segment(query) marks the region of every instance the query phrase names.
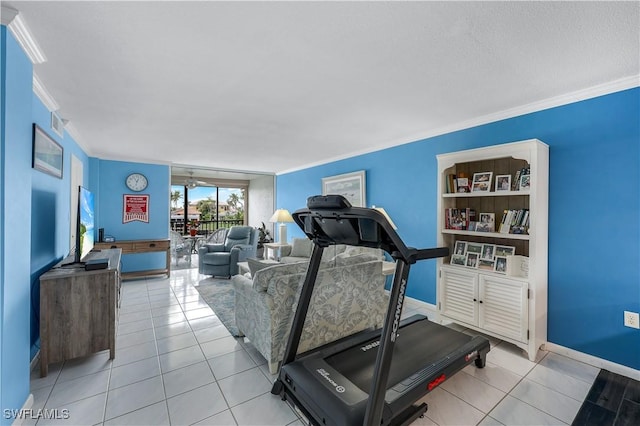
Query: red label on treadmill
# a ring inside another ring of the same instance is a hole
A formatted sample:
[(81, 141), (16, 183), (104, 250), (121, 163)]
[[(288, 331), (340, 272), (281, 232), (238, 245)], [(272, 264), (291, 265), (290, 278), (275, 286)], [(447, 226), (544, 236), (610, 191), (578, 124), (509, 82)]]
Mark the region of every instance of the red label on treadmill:
[(442, 375), (435, 379), (431, 382), (428, 384), (427, 389), (430, 391), (439, 385), (447, 379), (443, 373)]

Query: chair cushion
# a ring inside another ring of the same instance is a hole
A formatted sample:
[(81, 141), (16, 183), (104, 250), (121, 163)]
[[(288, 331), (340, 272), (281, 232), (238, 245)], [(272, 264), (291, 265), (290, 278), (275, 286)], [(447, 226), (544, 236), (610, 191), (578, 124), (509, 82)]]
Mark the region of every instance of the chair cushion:
[(313, 243), (310, 239), (306, 238), (293, 238), (291, 244), (292, 248), (291, 249), (290, 257), (305, 257), (310, 258), (312, 251), (313, 247)]
[(230, 259), (230, 252), (214, 252), (210, 253), (203, 254), (202, 262), (209, 265), (219, 266), (224, 265), (229, 265)]
[(249, 244), (252, 230), (252, 227), (232, 227), (227, 234), (225, 245), (225, 250), (230, 251), (235, 245), (242, 244)]

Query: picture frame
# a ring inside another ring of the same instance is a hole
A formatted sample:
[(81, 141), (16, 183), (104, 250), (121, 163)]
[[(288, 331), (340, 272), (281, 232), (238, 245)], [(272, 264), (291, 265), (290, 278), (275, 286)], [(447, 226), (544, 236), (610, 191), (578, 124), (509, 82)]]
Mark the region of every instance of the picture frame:
[(502, 274), (506, 274), (507, 268), (507, 258), (504, 256), (496, 256), (495, 259), (494, 272), (500, 273)]
[(322, 195), (342, 195), (355, 207), (366, 207), (366, 181), (365, 170), (322, 178)]
[(466, 249), (468, 254), (469, 253), (474, 253), (480, 255), (482, 252), (482, 243), (467, 242)]
[(479, 220), (476, 225), (476, 232), (495, 232), (495, 213), (479, 213)]
[(495, 179), (495, 190), (496, 192), (505, 191), (510, 191), (511, 189), (511, 175), (497, 175)]
[(465, 266), (472, 268), (477, 268), (479, 255), (476, 253), (467, 253), (466, 258), (466, 262)]
[(511, 256), (515, 254), (515, 247), (513, 246), (496, 245), (495, 247), (494, 256), (498, 257), (502, 257)]
[(495, 245), (491, 244), (483, 244), (482, 247), (482, 251), (480, 255), (480, 259), (483, 260), (492, 260), (494, 259), (495, 251)]
[(518, 189), (521, 190), (529, 190), (530, 188), (530, 174), (525, 174), (520, 176), (518, 184)]
[(491, 181), (493, 172), (482, 172), (480, 173), (474, 173), (473, 177), (472, 186), (471, 192), (489, 192), (491, 188)]
[(48, 174), (57, 178), (62, 179), (63, 175), (63, 147), (47, 134), (44, 130), (34, 123), (33, 126), (32, 149), (32, 168)]
[(490, 271), (494, 271), (495, 267), (495, 261), (493, 260), (487, 260), (479, 259), (477, 269), (485, 270)]
[(465, 255), (461, 255), (453, 254), (451, 257), (450, 264), (455, 265), (461, 266), (465, 266), (466, 264), (466, 257)]
[(466, 193), (470, 192), (469, 183), (469, 179), (465, 177), (460, 177), (456, 179), (457, 191), (459, 193)]
[(454, 247), (454, 253), (459, 255), (463, 255), (466, 254), (466, 244), (468, 244), (464, 241), (456, 241)]

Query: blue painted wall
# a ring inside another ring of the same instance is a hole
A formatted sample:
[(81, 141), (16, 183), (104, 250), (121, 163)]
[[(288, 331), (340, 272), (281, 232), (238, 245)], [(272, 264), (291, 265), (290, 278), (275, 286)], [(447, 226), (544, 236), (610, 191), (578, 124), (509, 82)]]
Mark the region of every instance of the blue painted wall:
[[(0, 125), (0, 201), (1, 207), (0, 248), (0, 409), (20, 409), (29, 395), (29, 347), (30, 283), (29, 277), (30, 265), (30, 249), (28, 243), (31, 237), (30, 217), (31, 203), (31, 133), (32, 65), (5, 26), (0, 26), (0, 88), (0, 102), (2, 106)], [(13, 420), (1, 415), (0, 424), (11, 424)]]
[[(412, 247), (433, 247), (436, 243), (436, 202), (437, 154), (534, 138), (550, 145), (548, 341), (640, 370), (640, 331), (623, 326), (623, 310), (640, 312), (640, 208), (638, 184), (640, 180), (640, 89), (636, 88), (596, 98), (467, 129), (400, 146), (277, 176), (276, 206), (293, 211), (304, 206), (308, 196), (321, 193), (321, 177), (362, 170), (367, 172), (367, 204), (384, 206), (397, 225), (400, 236)], [(434, 305), (436, 299), (435, 262), (422, 262), (412, 267), (408, 295)], [(288, 237), (302, 236), (302, 232), (290, 224)]]
[[(97, 228), (105, 228), (105, 235), (113, 236), (117, 240), (157, 239), (165, 239), (169, 238), (170, 204), (170, 166), (105, 160), (92, 160), (92, 164), (98, 167), (92, 167), (90, 189), (99, 194), (98, 200), (96, 204)], [(149, 223), (135, 222), (123, 223), (123, 194), (134, 194), (125, 186), (125, 180), (128, 175), (135, 172), (143, 173), (147, 178), (149, 183), (147, 189), (139, 194), (149, 194)], [(164, 268), (166, 257), (165, 253), (143, 253), (145, 254), (124, 255), (122, 261), (122, 272), (128, 272), (147, 269), (159, 269)]]

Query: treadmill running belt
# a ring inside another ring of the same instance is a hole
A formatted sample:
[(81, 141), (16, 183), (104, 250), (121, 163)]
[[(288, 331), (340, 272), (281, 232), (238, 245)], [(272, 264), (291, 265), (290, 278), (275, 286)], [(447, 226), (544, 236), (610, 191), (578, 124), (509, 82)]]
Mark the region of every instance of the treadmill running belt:
[[(424, 319), (407, 325), (400, 329), (394, 349), (387, 387), (388, 389), (411, 376), (422, 369), (441, 360), (471, 340), (472, 337)], [(338, 371), (364, 392), (369, 392), (373, 376), (379, 339), (376, 338), (357, 346), (350, 348), (326, 358), (326, 362)]]

